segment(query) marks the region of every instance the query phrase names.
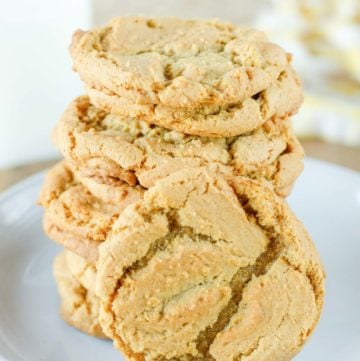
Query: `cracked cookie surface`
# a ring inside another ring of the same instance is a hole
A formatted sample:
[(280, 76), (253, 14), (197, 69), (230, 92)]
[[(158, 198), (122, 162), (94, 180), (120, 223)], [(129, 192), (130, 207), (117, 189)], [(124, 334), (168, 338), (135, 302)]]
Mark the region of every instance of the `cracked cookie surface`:
[[(94, 266), (88, 264), (79, 257), (67, 251), (63, 251), (55, 257), (53, 268), (58, 290), (61, 300), (60, 312), (63, 319), (70, 325), (90, 335), (102, 338), (106, 338), (99, 323), (99, 301), (94, 292), (96, 274), (96, 270)], [(69, 266), (69, 260), (72, 264), (72, 267), (75, 268), (75, 274)]]
[(161, 180), (144, 194), (144, 198), (128, 207), (114, 223), (106, 241), (100, 245), (100, 255), (97, 267), (96, 293), (101, 300), (100, 321), (104, 331), (130, 360), (178, 360), (231, 361), (290, 360), (301, 348), (318, 321), (322, 307), (324, 274), (317, 252), (307, 232), (282, 199), (278, 197), (269, 189), (245, 177), (237, 177), (226, 181), (221, 177), (215, 177), (209, 168), (195, 168), (177, 172)]
[(119, 17), (110, 22), (106, 27), (85, 32), (79, 31), (74, 34), (70, 49), (74, 63), (74, 69), (78, 71), (94, 104), (113, 113), (134, 118), (138, 117), (152, 124), (156, 124), (190, 134), (206, 136), (234, 136), (253, 130), (272, 116), (285, 117), (295, 113), (302, 101), (302, 93), (299, 79), (290, 66), (291, 58), (282, 48), (269, 42), (263, 33), (252, 29), (234, 27), (230, 24), (204, 20), (185, 20), (173, 18), (150, 19), (142, 17)]
[(243, 175), (270, 184), (280, 196), (288, 196), (294, 182), (303, 168), (303, 150), (294, 134), (289, 120), (271, 119), (254, 131), (239, 136), (226, 138), (212, 138), (187, 135), (155, 125), (149, 126), (146, 122), (138, 120), (128, 120), (101, 110), (93, 105), (87, 96), (82, 96), (73, 101), (68, 108), (54, 131), (55, 142), (67, 160), (83, 175), (92, 180), (94, 184), (114, 184), (118, 181), (133, 185), (137, 183), (146, 188), (151, 187), (156, 181), (178, 170), (216, 163), (235, 175)]
[(143, 190), (138, 186), (132, 187), (125, 183), (114, 185), (101, 185), (89, 178), (77, 176), (64, 162), (60, 162), (48, 172), (39, 197), (39, 202), (45, 209), (43, 221), (44, 229), (49, 237), (60, 244), (91, 262), (95, 262), (98, 256), (98, 246), (105, 238), (113, 222), (126, 206), (142, 197)]

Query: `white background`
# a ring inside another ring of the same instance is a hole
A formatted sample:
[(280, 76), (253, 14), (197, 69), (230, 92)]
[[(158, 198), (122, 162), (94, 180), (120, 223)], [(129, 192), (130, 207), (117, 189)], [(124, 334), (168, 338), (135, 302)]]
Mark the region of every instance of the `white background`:
[(57, 152), (52, 145), (49, 137), (51, 130), (69, 101), (74, 97), (82, 93), (82, 86), (76, 74), (72, 72), (70, 58), (67, 51), (72, 31), (77, 28), (89, 26), (90, 11), (87, 0), (61, 0), (57, 1), (46, 0), (0, 1), (0, 39), (1, 43), (0, 64), (0, 168), (32, 161), (54, 157)]

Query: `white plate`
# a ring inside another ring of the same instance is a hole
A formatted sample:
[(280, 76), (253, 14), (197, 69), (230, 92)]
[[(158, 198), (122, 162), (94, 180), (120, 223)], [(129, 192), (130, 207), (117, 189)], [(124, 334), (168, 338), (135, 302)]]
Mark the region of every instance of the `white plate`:
[[(98, 340), (67, 326), (58, 315), (59, 302), (52, 275), (52, 259), (60, 248), (52, 243), (44, 236), (41, 226), (42, 210), (35, 203), (44, 174), (37, 174), (14, 187), (0, 197), (0, 360), (15, 361), (74, 361), (123, 360), (118, 352), (113, 349), (111, 342)], [(298, 181), (289, 202), (298, 216), (305, 224), (314, 238), (321, 255), (327, 271), (327, 291), (325, 307), (322, 318), (314, 334), (301, 353), (296, 357), (296, 361), (360, 361), (360, 355), (360, 194), (360, 175), (350, 170), (307, 158), (304, 173)]]

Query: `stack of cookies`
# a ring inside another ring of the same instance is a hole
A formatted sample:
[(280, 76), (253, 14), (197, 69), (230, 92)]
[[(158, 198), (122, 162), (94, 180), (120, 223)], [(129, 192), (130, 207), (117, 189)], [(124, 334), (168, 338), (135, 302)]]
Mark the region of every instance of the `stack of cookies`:
[(119, 17), (100, 29), (75, 32), (70, 49), (75, 68), (85, 85), (87, 95), (78, 97), (68, 107), (53, 133), (54, 141), (65, 159), (48, 172), (40, 197), (40, 203), (45, 208), (44, 228), (50, 238), (66, 248), (55, 260), (54, 272), (61, 300), (61, 314), (68, 323), (94, 336), (111, 338), (128, 360), (253, 360), (289, 360), (299, 351), (318, 321), (322, 307), (324, 273), (316, 250), (308, 234), (284, 201), (302, 170), (303, 151), (293, 132), (290, 119), (303, 101), (300, 81), (291, 66), (291, 56), (278, 46), (270, 42), (262, 32), (215, 21), (167, 18)]

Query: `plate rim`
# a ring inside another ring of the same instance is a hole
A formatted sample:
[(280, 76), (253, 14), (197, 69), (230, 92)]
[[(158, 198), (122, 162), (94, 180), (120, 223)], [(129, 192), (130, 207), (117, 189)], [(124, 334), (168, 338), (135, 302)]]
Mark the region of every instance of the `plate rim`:
[(14, 183), (14, 184), (0, 192), (0, 203), (2, 203), (13, 196), (14, 194), (19, 193), (30, 187), (35, 183), (36, 183), (43, 178), (49, 169), (50, 168), (46, 168), (45, 170), (37, 172), (19, 181)]

